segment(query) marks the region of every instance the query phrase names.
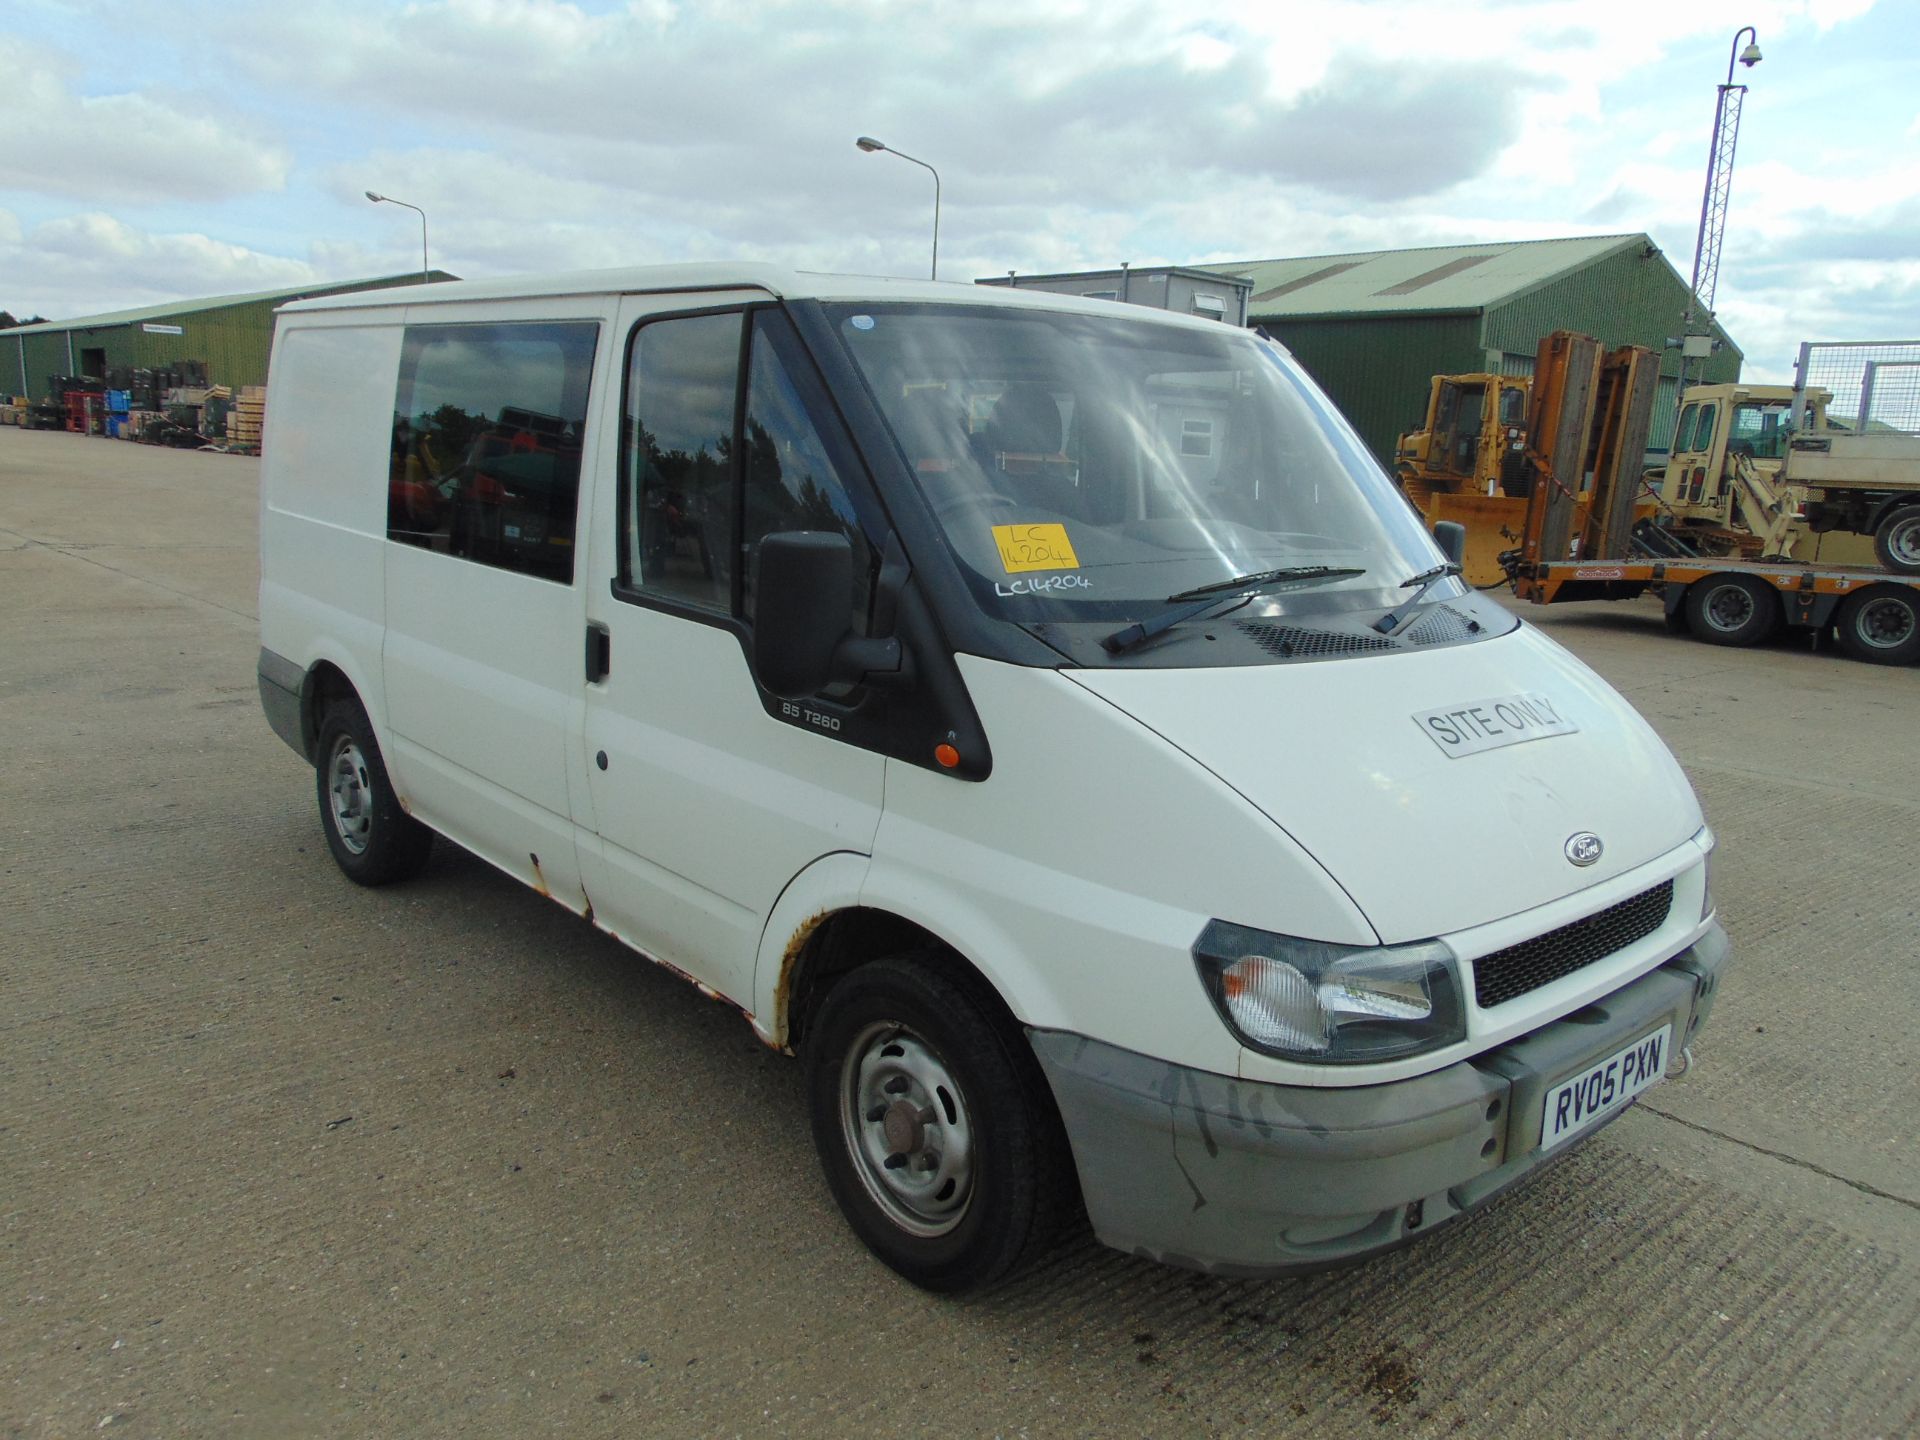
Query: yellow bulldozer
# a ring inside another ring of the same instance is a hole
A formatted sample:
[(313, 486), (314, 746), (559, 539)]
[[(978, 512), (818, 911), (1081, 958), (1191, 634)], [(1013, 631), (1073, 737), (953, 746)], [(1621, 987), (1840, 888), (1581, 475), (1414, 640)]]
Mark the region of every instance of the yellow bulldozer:
[(1466, 526), (1465, 574), (1470, 583), (1483, 586), (1499, 583), (1505, 576), (1497, 557), (1520, 542), (1534, 470), (1527, 454), (1527, 427), (1531, 382), (1530, 377), (1481, 373), (1433, 376), (1423, 427), (1398, 437), (1395, 470), (1398, 484), (1429, 527), (1442, 519)]

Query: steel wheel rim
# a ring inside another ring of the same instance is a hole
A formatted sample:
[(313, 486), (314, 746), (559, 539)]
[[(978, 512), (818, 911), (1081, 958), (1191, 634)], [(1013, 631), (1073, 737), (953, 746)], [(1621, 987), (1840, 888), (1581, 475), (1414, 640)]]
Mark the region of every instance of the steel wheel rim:
[(1920, 517), (1916, 517), (1901, 522), (1890, 528), (1886, 538), (1887, 551), (1899, 565), (1920, 568)]
[(1899, 600), (1888, 597), (1869, 602), (1861, 607), (1854, 622), (1853, 630), (1862, 643), (1877, 649), (1893, 649), (1906, 642), (1915, 631), (1915, 615), (1911, 607)]
[(950, 1233), (963, 1220), (971, 1200), (973, 1135), (965, 1097), (942, 1058), (911, 1029), (894, 1021), (866, 1026), (846, 1052), (840, 1079), (842, 1132), (853, 1167), (869, 1195), (897, 1226), (918, 1237), (931, 1238)]
[(364, 854), (369, 843), (373, 805), (371, 787), (364, 755), (352, 738), (343, 736), (334, 745), (328, 761), (328, 789), (332, 822), (336, 834), (344, 847), (354, 856)]
[(1709, 622), (1717, 630), (1730, 633), (1738, 630), (1750, 621), (1756, 608), (1754, 597), (1743, 585), (1725, 585), (1716, 588), (1709, 594), (1704, 610)]

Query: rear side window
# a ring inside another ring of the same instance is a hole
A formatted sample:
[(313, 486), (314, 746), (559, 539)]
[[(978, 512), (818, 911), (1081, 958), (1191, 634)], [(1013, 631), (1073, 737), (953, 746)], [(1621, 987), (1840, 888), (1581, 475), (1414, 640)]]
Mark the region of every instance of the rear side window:
[(1676, 452), (1684, 452), (1690, 450), (1692, 442), (1692, 434), (1697, 418), (1699, 408), (1697, 404), (1685, 406), (1675, 429), (1673, 448)]
[(1689, 449), (1702, 453), (1711, 449), (1717, 424), (1718, 406), (1710, 403), (1702, 405), (1696, 420), (1695, 431)]
[(750, 621), (755, 610), (751, 584), (757, 548), (767, 535), (785, 531), (836, 531), (847, 536), (853, 548), (854, 578), (850, 620), (863, 628), (878, 562), (858, 514), (848, 478), (857, 462), (813, 368), (783, 313), (764, 310), (663, 318), (641, 324), (634, 337), (629, 364), (623, 486), (623, 585), (635, 592)]
[(590, 380), (599, 327), (591, 321), (407, 327), (403, 344), (390, 453), (388, 534), (395, 541), (564, 584), (573, 578), (581, 455)]

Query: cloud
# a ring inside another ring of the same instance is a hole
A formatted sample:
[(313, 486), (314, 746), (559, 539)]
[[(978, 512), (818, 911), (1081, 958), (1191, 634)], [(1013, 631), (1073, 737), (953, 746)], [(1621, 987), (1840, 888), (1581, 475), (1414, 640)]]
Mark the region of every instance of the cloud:
[(71, 82), (77, 66), (55, 52), (28, 46), (10, 46), (5, 81), (0, 87), (0, 189), (90, 199), (110, 194), (121, 204), (216, 200), (284, 186), (292, 162), (286, 148), (253, 132), (236, 144), (233, 128), (209, 111), (204, 99), (170, 98), (152, 90), (93, 95), (80, 94)]
[(51, 319), (184, 297), (238, 293), (311, 283), (319, 277), (310, 263), (266, 255), (195, 233), (154, 234), (97, 211), (68, 216), (25, 229), (11, 213), (0, 211), (0, 274), (10, 277), (0, 303), (15, 314), (44, 313)]
[[(103, 32), (149, 27), (138, 58), (108, 46), (24, 65), (32, 95), (0, 95), (0, 112), (81, 130), (50, 162), (0, 157), (0, 195), (35, 232), (60, 218), (96, 262), (16, 246), (4, 274), (101, 287), (81, 308), (103, 308), (139, 286), (183, 294), (250, 287), (276, 247), (325, 277), (403, 271), (418, 262), (416, 217), (361, 198), (369, 187), (425, 207), (435, 264), (473, 275), (715, 257), (763, 257), (811, 268), (923, 274), (932, 224), (932, 177), (892, 156), (856, 153), (852, 137), (872, 133), (940, 166), (942, 276), (1204, 260), (1647, 229), (1686, 270), (1698, 207), (1706, 121), (1733, 22), (1715, 6), (1676, 10), (1669, 0), (1613, 0), (1604, 26), (1582, 0), (1318, 0), (1312, 5), (1224, 0), (1204, 12), (1134, 0), (632, 0), (359, 0), (245, 1), (178, 43), (156, 32), (134, 0), (89, 0), (86, 23)], [(1920, 191), (1920, 173), (1897, 147), (1866, 155), (1850, 135), (1899, 134), (1913, 108), (1896, 95), (1890, 127), (1868, 118), (1805, 147), (1847, 81), (1831, 63), (1811, 66), (1811, 43), (1852, 58), (1893, 53), (1885, 7), (1843, 31), (1811, 0), (1750, 0), (1769, 56), (1749, 111), (1720, 298), (1803, 299), (1763, 247), (1797, 243), (1895, 265), (1900, 235), (1873, 218)], [(41, 197), (83, 193), (85, 215), (60, 217)], [(205, 251), (221, 233), (248, 237), (225, 255)], [(125, 234), (98, 233), (104, 210), (118, 215)], [(151, 88), (153, 74), (177, 76), (178, 92)]]

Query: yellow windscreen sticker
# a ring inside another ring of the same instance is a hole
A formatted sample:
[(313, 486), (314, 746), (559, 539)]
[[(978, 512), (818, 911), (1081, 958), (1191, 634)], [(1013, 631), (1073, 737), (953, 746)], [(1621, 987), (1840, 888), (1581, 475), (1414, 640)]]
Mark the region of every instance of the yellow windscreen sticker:
[(1009, 574), (1034, 571), (1079, 569), (1078, 560), (1064, 526), (1057, 523), (994, 525), (992, 530), (1005, 571)]

